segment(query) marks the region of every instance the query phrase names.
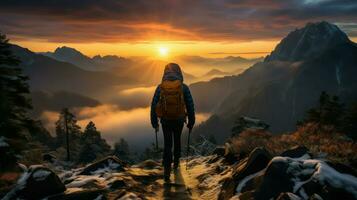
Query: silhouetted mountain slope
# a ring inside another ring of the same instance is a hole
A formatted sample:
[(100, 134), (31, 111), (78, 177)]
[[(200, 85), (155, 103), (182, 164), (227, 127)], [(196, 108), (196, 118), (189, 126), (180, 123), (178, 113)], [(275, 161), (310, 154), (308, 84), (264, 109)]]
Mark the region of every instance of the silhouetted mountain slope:
[(32, 92), (31, 93), (31, 97), (34, 109), (31, 113), (36, 117), (37, 117), (44, 111), (59, 111), (65, 107), (67, 108), (78, 107), (91, 107), (96, 106), (100, 104), (100, 102), (92, 98), (77, 94), (72, 92), (60, 91), (52, 93), (45, 92), (41, 91), (34, 91)]
[(222, 76), (227, 75), (230, 73), (222, 71), (218, 69), (213, 69), (209, 71), (203, 76)]
[(323, 52), (328, 49), (339, 44), (349, 42), (348, 36), (335, 25), (324, 21), (316, 23), (308, 23), (304, 28), (296, 30), (288, 34), (276, 47), (271, 53), (270, 55), (265, 58), (265, 61), (272, 61), (276, 60), (285, 61), (297, 61), (309, 59), (319, 56)]
[[(198, 109), (216, 108), (212, 111), (217, 114), (221, 121), (229, 122), (232, 126), (233, 121), (241, 115), (256, 117), (270, 124), (272, 132), (282, 132), (294, 129), (297, 120), (301, 119), (306, 110), (316, 104), (320, 93), (324, 91), (341, 97), (343, 102), (357, 101), (357, 83), (355, 77), (357, 73), (357, 45), (346, 38), (344, 33), (335, 26), (326, 22), (322, 22), (308, 25), (291, 33), (279, 43), (274, 51), (263, 62), (255, 64), (240, 75), (213, 80), (205, 83), (198, 83), (191, 85), (192, 92), (198, 102), (204, 105)], [(210, 127), (210, 133), (215, 129), (209, 124), (204, 124), (196, 131), (202, 134), (207, 130), (203, 127)], [(227, 128), (216, 126), (216, 130), (226, 130), (225, 136), (230, 134)], [(201, 88), (214, 88), (214, 90), (205, 91)], [(299, 41), (305, 44), (317, 44), (315, 45), (299, 45)], [(294, 47), (294, 52), (288, 49)], [(328, 44), (319, 44), (324, 41)]]
[(18, 56), (22, 62), (19, 66), (24, 69), (24, 73), (30, 77), (29, 83), (32, 91), (39, 90), (52, 92), (61, 91), (69, 91), (80, 94), (93, 97), (105, 92), (105, 90), (110, 89), (123, 83), (128, 84), (130, 80), (108, 72), (97, 72), (87, 71), (67, 62), (62, 62), (43, 55), (37, 54), (16, 45), (12, 45), (12, 50), (16, 56)]

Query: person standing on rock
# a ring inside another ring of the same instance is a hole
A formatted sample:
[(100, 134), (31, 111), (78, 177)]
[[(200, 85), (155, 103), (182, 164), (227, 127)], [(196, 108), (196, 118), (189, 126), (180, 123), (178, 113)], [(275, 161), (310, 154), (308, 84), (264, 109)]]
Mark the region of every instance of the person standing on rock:
[[(178, 169), (181, 152), (181, 134), (183, 129), (184, 123), (186, 123), (188, 118), (187, 128), (191, 131), (195, 123), (195, 118), (194, 103), (188, 86), (183, 83), (183, 76), (179, 65), (175, 63), (168, 63), (165, 67), (161, 84), (157, 86), (151, 104), (151, 124), (157, 133), (159, 129), (158, 117), (159, 118), (161, 123), (164, 137), (164, 151), (163, 155), (164, 175), (165, 182), (170, 180), (171, 166), (173, 160), (173, 168)], [(174, 146), (174, 152), (172, 156), (172, 146)]]

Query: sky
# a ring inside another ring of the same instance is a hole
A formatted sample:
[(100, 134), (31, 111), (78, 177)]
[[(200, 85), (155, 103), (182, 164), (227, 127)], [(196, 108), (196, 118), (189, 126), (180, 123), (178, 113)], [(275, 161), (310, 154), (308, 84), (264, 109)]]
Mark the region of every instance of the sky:
[(230, 55), (239, 55), (245, 57), (257, 57), (266, 54), (272, 50), (279, 40), (297, 27), (301, 27), (308, 22), (314, 22), (324, 20), (337, 24), (352, 40), (357, 41), (357, 0), (210, 0), (158, 0), (152, 1), (142, 0), (20, 0), (0, 0), (0, 30), (9, 36), (12, 42), (35, 51), (53, 51), (56, 47), (65, 45), (73, 47), (90, 56), (98, 55), (145, 56), (153, 56), (198, 55), (210, 57), (220, 57)]

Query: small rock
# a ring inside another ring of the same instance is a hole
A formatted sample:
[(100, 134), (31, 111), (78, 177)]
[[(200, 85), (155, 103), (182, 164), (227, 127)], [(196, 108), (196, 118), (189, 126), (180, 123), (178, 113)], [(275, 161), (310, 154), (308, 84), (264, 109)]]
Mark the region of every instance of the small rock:
[(153, 160), (146, 160), (142, 162), (137, 165), (138, 167), (146, 169), (153, 169), (157, 168), (161, 166), (160, 163)]
[(292, 148), (283, 152), (281, 155), (283, 157), (298, 158), (303, 156), (304, 155), (309, 153), (309, 149), (304, 146), (296, 146)]
[(100, 169), (107, 170), (124, 171), (124, 166), (126, 166), (126, 164), (125, 163), (115, 156), (109, 156), (101, 160), (91, 164), (85, 167), (80, 174), (81, 175), (90, 175)]
[(126, 185), (125, 181), (121, 178), (117, 178), (109, 184), (111, 189), (117, 189), (125, 187)]

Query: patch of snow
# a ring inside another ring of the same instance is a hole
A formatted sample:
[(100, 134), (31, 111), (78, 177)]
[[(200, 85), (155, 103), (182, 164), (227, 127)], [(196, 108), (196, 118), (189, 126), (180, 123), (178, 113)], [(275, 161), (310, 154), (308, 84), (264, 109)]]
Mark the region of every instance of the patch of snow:
[(255, 173), (245, 177), (244, 179), (240, 181), (236, 189), (237, 194), (241, 193), (241, 192), (243, 188), (249, 180), (250, 180), (256, 177), (264, 174), (265, 170), (265, 169), (262, 170)]
[(31, 173), (30, 173), (27, 171), (23, 173), (17, 182), (17, 185), (20, 187), (22, 187), (26, 185), (26, 182), (28, 178), (29, 178)]
[[(274, 157), (271, 162), (285, 162), (289, 164), (287, 172), (293, 176), (292, 180), (294, 183), (293, 192), (297, 192), (300, 188), (300, 193), (303, 198), (305, 198), (303, 188), (301, 188), (303, 184), (311, 180), (317, 180), (320, 184), (324, 185), (327, 183), (334, 187), (338, 188), (342, 188), (354, 195), (357, 199), (357, 178), (352, 175), (341, 173), (337, 171), (331, 167), (325, 162), (321, 160), (314, 159), (310, 159), (311, 156), (305, 155), (299, 158), (279, 157)], [(301, 176), (307, 176), (311, 177), (307, 180), (303, 181), (299, 180)]]
[(304, 162), (311, 162), (316, 164), (316, 172), (311, 176), (315, 179), (319, 180), (321, 184), (322, 183), (327, 182), (333, 186), (339, 188), (343, 188), (354, 195), (356, 199), (357, 197), (357, 177), (348, 174), (344, 174), (337, 171), (324, 162), (323, 161), (313, 160), (308, 160)]
[(71, 182), (66, 185), (67, 188), (75, 188), (80, 187), (88, 183), (93, 182), (100, 182), (100, 183), (105, 181), (105, 178), (102, 178), (98, 176), (78, 176), (75, 180)]
[(46, 179), (49, 174), (50, 176), (51, 172), (49, 171), (42, 170), (38, 170), (34, 173), (32, 174), (34, 175), (32, 175), (35, 180), (38, 181), (42, 181)]
[(108, 160), (108, 166), (103, 168), (101, 168), (96, 170), (96, 171), (90, 173), (94, 175), (95, 175), (107, 173), (109, 172), (109, 173), (113, 171), (114, 170), (118, 169), (120, 166), (121, 165), (117, 163), (112, 161), (113, 160)]
[(258, 119), (253, 118), (245, 116), (243, 116), (243, 119), (250, 122), (257, 123), (261, 123), (262, 121)]
[(1, 136), (0, 139), (0, 147), (7, 147), (10, 145), (4, 141), (6, 140), (4, 139), (7, 139), (3, 136)]

